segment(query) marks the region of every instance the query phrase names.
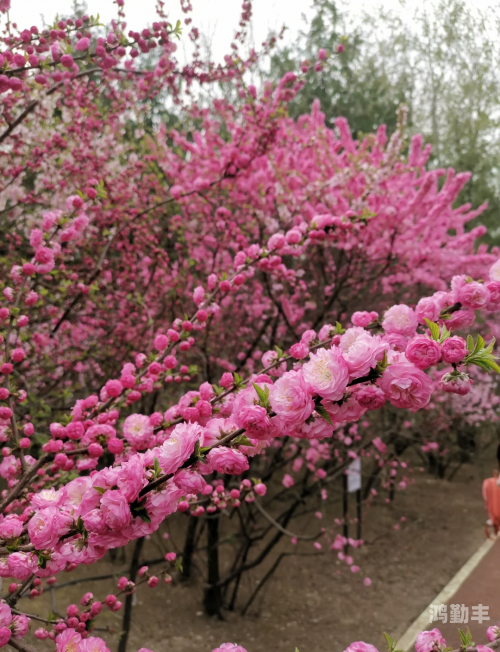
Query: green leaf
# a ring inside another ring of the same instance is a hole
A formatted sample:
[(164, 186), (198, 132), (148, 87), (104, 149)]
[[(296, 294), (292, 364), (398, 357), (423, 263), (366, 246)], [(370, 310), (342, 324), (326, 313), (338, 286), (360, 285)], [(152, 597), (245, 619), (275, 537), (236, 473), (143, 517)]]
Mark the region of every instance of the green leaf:
[(182, 573), (183, 571), (183, 560), (182, 556), (180, 556), (176, 559), (175, 568), (176, 570)]
[(487, 366), (491, 369), (495, 371), (496, 373), (500, 374), (500, 367), (495, 361), (491, 359), (488, 359), (484, 361)]
[(324, 407), (325, 406), (317, 405), (315, 407), (316, 412), (332, 426), (333, 426), (330, 415)]
[(233, 371), (233, 376), (235, 385), (239, 385), (241, 384), (243, 380), (241, 376), (238, 373), (234, 372)]
[(95, 486), (94, 489), (100, 493), (102, 496), (107, 490), (104, 488)]
[(439, 341), (440, 334), (440, 330), (438, 324), (426, 318), (424, 320), (430, 330), (432, 339), (436, 341)]
[(269, 397), (269, 389), (266, 385), (265, 389), (260, 388), (257, 384), (253, 383), (253, 386), (258, 396), (260, 403), (265, 407), (267, 406)]
[(254, 446), (247, 437), (246, 435), (242, 434), (235, 438), (232, 442), (233, 445), (242, 445), (246, 446), (255, 447)]
[(154, 461), (154, 471), (157, 476), (161, 475), (161, 470), (158, 459), (155, 456)]
[(393, 641), (391, 637), (391, 636), (384, 632), (383, 631), (384, 638), (385, 638), (388, 650), (391, 651), (393, 647)]
[(483, 350), (485, 345), (485, 342), (481, 335), (478, 335), (477, 341), (473, 351), (473, 354), (477, 353)]
[(458, 629), (459, 633), (463, 647), (468, 647), (472, 645), (473, 645), (472, 636), (469, 628), (467, 626), (465, 634), (462, 630)]
[(451, 334), (451, 332), (447, 329), (446, 325), (444, 325), (442, 326), (441, 335), (439, 341), (441, 343), (443, 343)]
[(472, 337), (469, 333), (467, 336), (467, 348), (470, 353), (472, 353), (474, 349), (474, 342)]
[(492, 354), (496, 340), (493, 338), (492, 340), (484, 350), (483, 352), (487, 354)]

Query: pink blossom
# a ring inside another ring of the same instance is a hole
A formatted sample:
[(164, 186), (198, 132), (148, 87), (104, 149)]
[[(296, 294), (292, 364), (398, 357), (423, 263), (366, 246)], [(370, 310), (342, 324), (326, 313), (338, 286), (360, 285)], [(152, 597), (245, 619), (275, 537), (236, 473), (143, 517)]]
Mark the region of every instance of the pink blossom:
[(380, 409), (385, 403), (385, 395), (381, 388), (375, 385), (367, 384), (365, 385), (360, 385), (356, 392), (356, 399), (361, 406), (370, 410)]
[(207, 485), (203, 477), (197, 472), (190, 469), (182, 469), (177, 471), (173, 479), (176, 486), (186, 494), (193, 494), (202, 493), (204, 489)]
[(309, 362), (304, 365), (303, 370), (304, 379), (314, 393), (318, 394), (323, 398), (333, 401), (339, 400), (343, 397), (349, 378), (349, 373), (347, 365), (339, 349), (335, 347), (331, 349), (320, 349), (315, 353), (311, 353)]
[(393, 306), (386, 311), (382, 322), (382, 326), (387, 334), (392, 334), (393, 333), (409, 337), (412, 337), (415, 333), (418, 323), (415, 313), (411, 308), (404, 304), (401, 304)]
[(424, 335), (417, 335), (409, 341), (405, 353), (407, 359), (420, 369), (425, 369), (432, 365), (436, 365), (441, 360), (441, 347), (439, 343)]
[(444, 374), (441, 379), (439, 386), (444, 392), (457, 394), (463, 396), (467, 395), (471, 391), (472, 385), (472, 381), (467, 374), (454, 371), (454, 372)]
[(290, 348), (290, 355), (295, 359), (300, 360), (306, 358), (309, 353), (309, 347), (303, 342), (293, 344)]
[(441, 309), (439, 305), (433, 297), (425, 297), (420, 299), (415, 309), (415, 314), (418, 321), (422, 325), (426, 323), (425, 319), (432, 321), (436, 321), (439, 317)]
[(154, 432), (154, 429), (150, 422), (149, 416), (137, 414), (132, 414), (126, 418), (123, 427), (123, 433), (124, 437), (132, 446), (138, 450), (143, 450), (147, 447)]
[(282, 483), (285, 488), (291, 488), (295, 483), (293, 478), (289, 474), (285, 474), (282, 480)]
[(286, 373), (271, 387), (270, 396), (270, 402), (273, 409), (283, 424), (289, 429), (293, 429), (305, 422), (312, 413), (314, 409), (314, 403), (311, 397), (302, 372), (291, 371)]
[[(2, 626), (0, 628), (0, 647), (3, 647), (8, 644), (12, 634), (11, 630), (8, 627)], [(0, 6), (0, 11), (1, 9), (1, 4)]]
[(247, 652), (244, 648), (235, 644), (231, 643), (223, 643), (222, 645), (212, 651), (213, 652)]
[(375, 437), (372, 441), (373, 446), (382, 454), (385, 454), (387, 450), (387, 446), (382, 440), (380, 437)]
[(0, 602), (0, 627), (8, 627), (12, 620), (12, 615), (10, 607), (4, 602)]
[(343, 652), (378, 652), (377, 648), (374, 646), (361, 641), (357, 641), (350, 644)]
[(16, 552), (9, 555), (8, 560), (8, 576), (13, 577), (16, 579), (23, 581), (29, 577), (37, 568), (37, 559), (35, 555), (28, 554), (20, 552)]
[(378, 316), (373, 317), (373, 313), (365, 311), (357, 311), (352, 314), (351, 319), (353, 326), (360, 327), (364, 327), (364, 328), (374, 321)]
[(37, 549), (51, 548), (55, 545), (61, 536), (70, 531), (74, 519), (70, 515), (60, 511), (57, 507), (48, 507), (37, 511), (28, 523), (28, 531), (31, 541)]
[(457, 298), (460, 303), (467, 309), (476, 310), (484, 307), (488, 304), (490, 297), (489, 291), (486, 286), (480, 283), (474, 281), (465, 284), (459, 290)]
[(451, 364), (460, 362), (465, 358), (468, 353), (466, 342), (464, 339), (458, 336), (454, 336), (446, 339), (441, 346), (442, 357), (444, 362)]
[(202, 427), (196, 423), (183, 423), (176, 425), (170, 436), (162, 445), (159, 449), (158, 459), (160, 466), (165, 474), (172, 473), (181, 467), (189, 458), (193, 454), (196, 442), (200, 440), (203, 432)]
[(57, 635), (55, 640), (56, 644), (56, 652), (78, 652), (80, 644), (82, 640), (81, 635), (72, 628), (69, 628)]
[(435, 629), (428, 631), (423, 631), (418, 634), (417, 639), (415, 644), (415, 648), (416, 652), (431, 652), (434, 648), (436, 646), (442, 650), (446, 646), (446, 642), (441, 633), (439, 629), (435, 628)]
[(500, 259), (491, 265), (491, 266), (489, 270), (489, 279), (492, 281), (500, 281)]
[(106, 523), (110, 529), (119, 531), (124, 528), (129, 524), (131, 517), (131, 513), (129, 508), (129, 504), (126, 498), (120, 491), (114, 490), (107, 490), (101, 498), (101, 509)]
[(498, 638), (500, 637), (500, 627), (496, 625), (487, 628), (486, 632), (488, 640), (492, 642)]
[(236, 450), (223, 447), (213, 448), (208, 454), (206, 458), (211, 469), (218, 471), (220, 473), (225, 473), (235, 475), (241, 474), (249, 468), (248, 460), (244, 454)]
[(266, 439), (272, 432), (270, 434), (271, 421), (265, 408), (257, 405), (247, 405), (243, 404), (238, 412), (234, 416), (236, 422), (239, 428), (244, 428), (248, 433), (248, 435), (256, 439)]
[(415, 411), (427, 405), (434, 389), (434, 386), (430, 378), (422, 371), (410, 363), (401, 362), (391, 365), (385, 370), (379, 383), (389, 401), (395, 406)]
[[(20, 536), (24, 526), (22, 522), (17, 515), (9, 514), (0, 522), (0, 538), (7, 539), (16, 538)], [(0, 622), (1, 625), (1, 619)]]
[(351, 379), (360, 378), (368, 375), (370, 369), (375, 367), (378, 361), (382, 359), (384, 352), (388, 349), (388, 345), (378, 336), (372, 337), (368, 332), (361, 328), (357, 327), (349, 328), (341, 337), (339, 347), (341, 349), (343, 357), (347, 365)]
[(97, 637), (89, 636), (88, 638), (82, 639), (78, 646), (78, 652), (111, 652), (102, 639)]
[(456, 329), (457, 330), (466, 328), (471, 327), (475, 320), (475, 315), (474, 311), (470, 310), (459, 310), (453, 313), (452, 313), (450, 317), (445, 320), (445, 324), (449, 330)]
[(17, 639), (21, 639), (27, 634), (29, 626), (29, 618), (23, 614), (13, 616), (11, 624), (12, 635)]

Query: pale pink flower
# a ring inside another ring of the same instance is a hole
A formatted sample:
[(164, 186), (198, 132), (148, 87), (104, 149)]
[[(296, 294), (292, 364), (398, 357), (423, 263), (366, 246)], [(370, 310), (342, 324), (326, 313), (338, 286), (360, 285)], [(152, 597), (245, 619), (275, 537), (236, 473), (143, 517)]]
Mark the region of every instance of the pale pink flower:
[(220, 418), (213, 418), (208, 421), (204, 427), (201, 444), (204, 447), (213, 445), (222, 437), (238, 428), (232, 420)]
[(401, 362), (391, 365), (385, 370), (379, 383), (389, 401), (395, 406), (415, 411), (427, 405), (434, 389), (434, 386), (430, 378), (422, 371), (410, 363)]
[(23, 529), (24, 525), (17, 515), (12, 514), (8, 514), (0, 523), (0, 537), (4, 539), (9, 539), (19, 537)]
[(55, 491), (54, 487), (49, 489), (44, 489), (32, 496), (31, 501), (31, 506), (36, 509), (41, 509), (47, 507), (54, 506), (58, 506), (62, 502), (63, 498), (63, 492), (60, 490)]
[(460, 288), (457, 298), (464, 308), (468, 309), (475, 310), (485, 307), (488, 303), (490, 299), (490, 294), (488, 288), (483, 284), (473, 281), (466, 284)]
[(282, 483), (285, 488), (291, 488), (294, 484), (295, 483), (293, 477), (288, 474), (285, 474), (282, 480)]
[(493, 263), (489, 270), (489, 279), (492, 281), (500, 281), (500, 259)]
[(146, 449), (154, 433), (154, 429), (150, 422), (149, 416), (137, 414), (133, 414), (126, 418), (123, 427), (123, 434), (125, 438), (135, 449), (140, 450)]
[(159, 449), (158, 460), (162, 471), (166, 474), (175, 472), (178, 469), (188, 460), (193, 453), (197, 441), (199, 441), (203, 433), (202, 427), (196, 423), (183, 423), (176, 425), (169, 438), (163, 443)]
[(369, 333), (362, 328), (354, 327), (349, 329), (341, 336), (339, 347), (342, 352), (343, 357), (347, 365), (351, 379), (360, 378), (368, 375), (370, 369), (375, 367), (378, 361), (382, 359), (384, 353), (390, 346), (378, 336), (372, 337)]
[(78, 646), (78, 652), (110, 652), (103, 639), (98, 637), (90, 636), (88, 638), (82, 639)]
[(382, 322), (382, 326), (387, 334), (394, 333), (401, 335), (410, 337), (414, 335), (418, 324), (417, 318), (414, 311), (408, 306), (404, 304), (399, 304), (393, 306), (386, 311)]
[(9, 555), (8, 560), (8, 576), (13, 577), (16, 579), (23, 581), (29, 577), (37, 568), (37, 557), (34, 555), (21, 552), (16, 552)]
[(488, 640), (492, 642), (498, 638), (500, 637), (500, 627), (496, 625), (487, 628), (486, 632)]
[(425, 319), (432, 321), (436, 321), (439, 317), (441, 308), (437, 302), (433, 297), (425, 297), (420, 299), (415, 309), (415, 314), (417, 319), (420, 324), (426, 324)]
[(446, 647), (446, 642), (441, 633), (439, 629), (435, 628), (435, 629), (428, 631), (423, 631), (418, 634), (417, 639), (415, 644), (415, 648), (416, 652), (431, 652), (435, 646), (439, 648), (443, 648)]
[(236, 450), (223, 447), (219, 447), (211, 450), (207, 456), (207, 461), (210, 468), (221, 473), (225, 473), (233, 475), (238, 475), (249, 469), (249, 465), (248, 460), (244, 454)]
[(55, 640), (57, 652), (78, 652), (79, 645), (82, 639), (80, 634), (73, 629), (72, 628), (68, 628), (60, 634), (56, 636)]
[(309, 390), (302, 373), (295, 371), (291, 371), (284, 374), (271, 388), (269, 400), (274, 411), (278, 416), (280, 420), (287, 428), (292, 429), (298, 427), (305, 422), (312, 413), (314, 409), (314, 403), (310, 395)]
[(223, 643), (221, 646), (213, 650), (213, 652), (247, 652), (244, 648), (235, 644), (231, 643)]
[(347, 365), (339, 349), (335, 347), (331, 349), (320, 349), (315, 353), (311, 353), (309, 361), (303, 367), (303, 371), (304, 379), (313, 392), (328, 400), (335, 401), (340, 400), (343, 396), (349, 380), (349, 373)]
[(69, 532), (73, 523), (73, 519), (70, 515), (60, 511), (57, 507), (48, 507), (37, 511), (28, 523), (28, 531), (32, 544), (39, 550), (46, 548), (52, 548), (57, 542), (61, 536)]

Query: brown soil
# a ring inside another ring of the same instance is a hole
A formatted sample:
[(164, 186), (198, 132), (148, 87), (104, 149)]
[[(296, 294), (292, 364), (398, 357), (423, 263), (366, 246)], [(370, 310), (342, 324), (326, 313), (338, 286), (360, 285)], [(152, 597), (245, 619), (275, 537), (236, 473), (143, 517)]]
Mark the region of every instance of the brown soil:
[[(340, 652), (353, 640), (365, 640), (383, 649), (383, 630), (398, 637), (432, 600), (484, 540), (484, 515), (481, 498), (481, 479), (490, 469), (464, 466), (452, 483), (422, 476), (407, 491), (397, 493), (394, 504), (374, 506), (366, 516), (363, 535), (368, 544), (355, 553), (355, 561), (362, 569), (354, 575), (330, 552), (316, 556), (288, 557), (256, 599), (247, 617), (228, 612), (223, 622), (203, 616), (201, 602), (203, 581), (198, 576), (189, 583), (138, 589), (128, 650), (134, 652), (142, 646), (160, 652), (208, 652), (220, 642), (233, 641), (252, 651), (294, 652), (296, 646), (302, 652)], [(107, 580), (82, 584), (55, 591), (61, 609), (70, 602), (77, 602), (86, 590), (101, 598), (115, 590), (116, 581)], [(118, 578), (125, 569), (124, 563), (103, 561), (87, 569), (79, 569), (66, 579), (115, 572)], [(27, 612), (43, 615), (50, 606), (49, 595), (32, 602), (23, 599), (22, 606)], [(97, 624), (120, 631), (122, 612), (114, 614), (105, 609)], [(247, 595), (266, 571), (264, 565), (245, 577), (243, 589)], [(158, 557), (158, 549), (150, 540), (144, 557)], [(106, 634), (106, 639), (114, 648), (118, 639), (116, 634)], [(301, 543), (300, 551), (315, 552), (310, 543)], [(362, 584), (365, 576), (372, 578), (373, 585), (367, 588)], [(407, 518), (398, 531), (393, 528), (402, 516)], [(311, 515), (310, 524), (317, 530), (318, 522)]]

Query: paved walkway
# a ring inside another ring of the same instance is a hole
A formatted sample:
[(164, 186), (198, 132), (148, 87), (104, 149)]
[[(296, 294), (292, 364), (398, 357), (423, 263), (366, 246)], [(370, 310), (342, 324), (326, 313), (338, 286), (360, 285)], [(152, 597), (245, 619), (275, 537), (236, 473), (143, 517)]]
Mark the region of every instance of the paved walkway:
[[(432, 605), (446, 605), (446, 607), (440, 606), (441, 614), (437, 613), (438, 620), (430, 623), (430, 608), (426, 609), (398, 642), (398, 647), (403, 650), (414, 650), (414, 644), (417, 633), (424, 629), (439, 628), (446, 640), (447, 644), (455, 649), (461, 644), (458, 629), (465, 630), (468, 625), (476, 644), (487, 644), (486, 628), (491, 625), (498, 625), (500, 620), (500, 539), (495, 541), (486, 541), (443, 590), (433, 601)], [(478, 610), (472, 608), (481, 605), (488, 608), (487, 614), (490, 619), (484, 618), (482, 623), (478, 623)], [(457, 615), (460, 622), (450, 622), (452, 613), (450, 605), (460, 605), (460, 611)], [(468, 620), (464, 622), (467, 614)]]

